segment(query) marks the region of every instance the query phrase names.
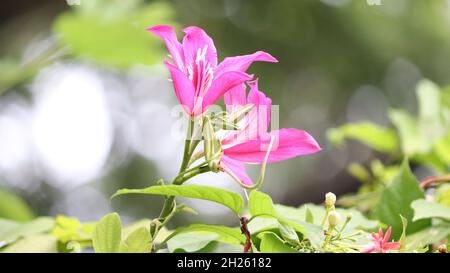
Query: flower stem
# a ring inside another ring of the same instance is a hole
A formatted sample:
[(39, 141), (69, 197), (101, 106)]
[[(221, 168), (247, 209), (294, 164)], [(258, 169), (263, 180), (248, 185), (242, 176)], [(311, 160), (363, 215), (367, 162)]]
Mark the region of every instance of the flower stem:
[[(174, 179), (171, 184), (176, 185), (180, 185), (191, 178), (199, 174), (204, 173), (210, 171), (210, 168), (202, 163), (192, 168), (187, 170), (192, 155), (191, 144), (192, 137), (194, 124), (194, 119), (190, 118), (189, 120), (184, 147), (183, 159), (180, 168), (179, 173)], [(167, 196), (165, 200), (164, 204), (159, 216), (159, 222), (166, 224), (168, 219), (174, 211), (174, 207), (176, 206), (175, 197), (173, 196)], [(158, 232), (156, 230), (155, 234)]]
[(182, 163), (180, 167), (179, 173), (181, 173), (186, 169), (190, 159), (190, 147), (192, 136), (194, 124), (194, 119), (190, 118), (188, 123), (188, 127), (186, 135), (186, 141), (185, 139), (183, 158)]
[(441, 182), (446, 182), (450, 181), (450, 175), (445, 175), (441, 176), (433, 176), (424, 180), (421, 181), (419, 185), (422, 189), (425, 189), (433, 184)]

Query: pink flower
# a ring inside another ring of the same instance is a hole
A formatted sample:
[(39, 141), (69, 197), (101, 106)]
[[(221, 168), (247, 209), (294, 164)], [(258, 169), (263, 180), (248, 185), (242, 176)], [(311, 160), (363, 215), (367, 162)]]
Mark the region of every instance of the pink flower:
[(256, 61), (277, 62), (277, 60), (269, 54), (261, 51), (248, 55), (225, 58), (220, 64), (217, 64), (217, 53), (212, 39), (200, 28), (193, 26), (188, 27), (183, 30), (185, 34), (182, 43), (178, 41), (174, 30), (171, 26), (160, 25), (146, 29), (158, 36), (164, 41), (172, 59), (172, 64), (165, 60), (164, 63), (170, 72), (176, 94), (181, 104), (188, 115), (195, 116), (204, 112), (209, 106), (214, 104), (219, 99), (228, 91), (234, 87), (243, 83), (251, 79), (252, 75), (245, 73), (252, 62)]
[(244, 83), (229, 91), (224, 97), (228, 112), (233, 113), (240, 106), (250, 104), (255, 105), (252, 109), (241, 122), (240, 126), (242, 130), (228, 132), (222, 139), (223, 154), (221, 160), (221, 170), (227, 173), (247, 186), (253, 185), (253, 182), (246, 172), (244, 163), (256, 164), (263, 163), (266, 156), (269, 144), (272, 138), (274, 144), (270, 150), (267, 160), (268, 164), (281, 161), (301, 155), (311, 154), (320, 151), (320, 147), (312, 136), (304, 131), (292, 128), (286, 128), (267, 132), (270, 121), (270, 115), (271, 99), (266, 97), (264, 93), (258, 90), (258, 81), (249, 82), (250, 90), (246, 98), (246, 87)]
[(386, 233), (383, 238), (383, 232), (381, 228), (380, 227), (378, 233), (373, 232), (370, 239), (374, 244), (374, 245), (367, 247), (362, 249), (361, 252), (366, 253), (373, 253), (371, 252), (380, 253), (385, 253), (390, 250), (397, 250), (401, 247), (399, 242), (389, 242), (389, 238), (390, 238), (392, 228), (390, 226), (386, 232)]

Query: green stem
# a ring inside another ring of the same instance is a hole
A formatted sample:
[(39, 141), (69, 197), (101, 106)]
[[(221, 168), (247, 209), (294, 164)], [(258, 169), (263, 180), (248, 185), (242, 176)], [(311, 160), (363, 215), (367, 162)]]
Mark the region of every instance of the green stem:
[(190, 147), (192, 135), (194, 124), (194, 119), (192, 118), (189, 119), (188, 127), (186, 135), (186, 141), (185, 139), (183, 158), (182, 163), (180, 167), (179, 173), (182, 173), (186, 169), (190, 159)]
[[(184, 147), (183, 159), (180, 167), (179, 174), (172, 182), (172, 184), (178, 185), (182, 183), (182, 182), (179, 176), (184, 173), (185, 170), (190, 159), (190, 144), (192, 135), (192, 131), (194, 123), (194, 122), (193, 118), (189, 118), (188, 129), (187, 128), (186, 138), (185, 142)], [(166, 218), (171, 214), (175, 205), (175, 197), (171, 196), (167, 196), (159, 217), (159, 218), (161, 222), (165, 222)]]

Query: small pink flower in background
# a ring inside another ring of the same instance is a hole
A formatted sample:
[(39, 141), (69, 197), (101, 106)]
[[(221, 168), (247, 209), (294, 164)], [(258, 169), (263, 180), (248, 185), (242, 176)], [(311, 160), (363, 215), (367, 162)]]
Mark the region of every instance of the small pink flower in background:
[(218, 100), (228, 91), (234, 87), (241, 84), (246, 81), (250, 80), (254, 76), (244, 73), (254, 61), (277, 62), (277, 60), (269, 54), (261, 51), (248, 55), (225, 58), (220, 64), (217, 64), (217, 53), (213, 41), (201, 28), (193, 26), (188, 27), (183, 30), (185, 34), (182, 43), (179, 42), (173, 28), (169, 26), (161, 25), (146, 29), (159, 37), (164, 41), (172, 59), (172, 63), (166, 60), (164, 62), (170, 72), (176, 94), (181, 104), (189, 116), (196, 116), (203, 113), (209, 106), (214, 104)]
[(243, 128), (239, 131), (232, 131), (225, 135), (221, 141), (223, 149), (223, 154), (221, 160), (221, 169), (240, 181), (245, 185), (252, 186), (253, 182), (246, 172), (244, 163), (255, 164), (262, 164), (264, 161), (271, 138), (274, 138), (274, 144), (270, 151), (267, 163), (273, 163), (289, 159), (301, 155), (311, 154), (317, 152), (321, 149), (315, 140), (311, 135), (304, 131), (292, 128), (285, 128), (268, 132), (267, 131), (270, 121), (270, 115), (271, 99), (266, 97), (265, 94), (258, 89), (258, 81), (249, 82), (250, 90), (246, 98), (246, 85), (242, 84), (234, 88), (227, 93), (224, 98), (229, 112), (236, 110), (239, 105), (253, 104), (254, 106), (241, 123), (239, 127)]
[(401, 247), (399, 242), (389, 242), (389, 240), (391, 233), (392, 229), (390, 226), (383, 237), (383, 232), (381, 228), (380, 227), (378, 233), (373, 232), (370, 239), (374, 244), (374, 245), (367, 247), (362, 249), (361, 252), (366, 253), (385, 253), (390, 250), (397, 250)]

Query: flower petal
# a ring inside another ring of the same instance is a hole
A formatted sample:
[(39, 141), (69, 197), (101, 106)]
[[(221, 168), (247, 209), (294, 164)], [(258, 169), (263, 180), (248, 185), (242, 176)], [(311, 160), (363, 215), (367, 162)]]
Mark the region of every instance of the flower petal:
[(214, 79), (209, 89), (203, 99), (202, 103), (203, 111), (211, 105), (216, 103), (225, 93), (229, 91), (233, 88), (253, 78), (252, 76), (242, 72), (231, 71), (221, 75), (220, 77)]
[(272, 100), (266, 96), (263, 92), (259, 90), (258, 85), (258, 78), (254, 81), (248, 82), (250, 87), (250, 91), (248, 97), (248, 103), (255, 104), (255, 112), (258, 124), (266, 127), (261, 129), (262, 132), (265, 132), (269, 126), (270, 122), (270, 116), (271, 114), (270, 109)]
[(204, 51), (206, 46), (205, 58), (207, 62), (211, 65), (213, 69), (217, 66), (217, 52), (214, 44), (212, 39), (208, 36), (204, 30), (195, 26), (185, 27), (184, 31), (185, 35), (183, 39), (183, 47), (185, 59), (185, 63), (191, 63), (195, 62), (198, 53)]
[(152, 27), (146, 29), (161, 38), (165, 42), (167, 49), (172, 57), (174, 63), (181, 71), (186, 72), (184, 62), (184, 55), (182, 46), (177, 39), (176, 34), (174, 30), (171, 26), (163, 25), (160, 25)]
[(175, 92), (181, 104), (185, 110), (189, 115), (192, 113), (194, 100), (194, 87), (192, 83), (186, 75), (176, 67), (165, 60), (164, 63), (168, 69), (171, 75), (172, 80)]
[(253, 62), (257, 61), (274, 62), (272, 63), (279, 62), (274, 57), (267, 53), (262, 51), (259, 51), (252, 54), (225, 58), (218, 66), (216, 72), (218, 76), (228, 71), (238, 71), (245, 72)]
[(359, 251), (362, 253), (369, 253), (376, 252), (376, 248), (377, 250), (376, 246), (369, 246), (364, 248), (363, 248)]
[(391, 235), (392, 229), (392, 227), (389, 227), (385, 234), (383, 240), (382, 238), (382, 243), (386, 243), (388, 242)]
[(321, 149), (313, 137), (304, 131), (292, 128), (284, 128), (286, 129), (276, 130), (267, 135), (254, 140), (249, 140), (243, 143), (224, 149), (224, 154), (227, 156), (240, 161), (250, 163), (262, 163), (264, 159), (270, 140), (270, 136), (275, 136), (275, 141), (269, 156), (268, 162), (270, 163), (277, 162), (298, 156), (317, 152)]
[(384, 243), (383, 249), (386, 250), (397, 250), (399, 249), (401, 245), (400, 242), (389, 242), (385, 244)]
[(246, 85), (243, 83), (232, 88), (227, 92), (224, 95), (224, 101), (227, 106), (240, 105), (244, 105), (247, 103), (246, 94)]
[(222, 156), (221, 163), (227, 173), (231, 172), (232, 175), (239, 179), (242, 183), (246, 185), (250, 186), (254, 185), (251, 179), (246, 172), (245, 165), (241, 162), (237, 160), (235, 160), (226, 156)]

